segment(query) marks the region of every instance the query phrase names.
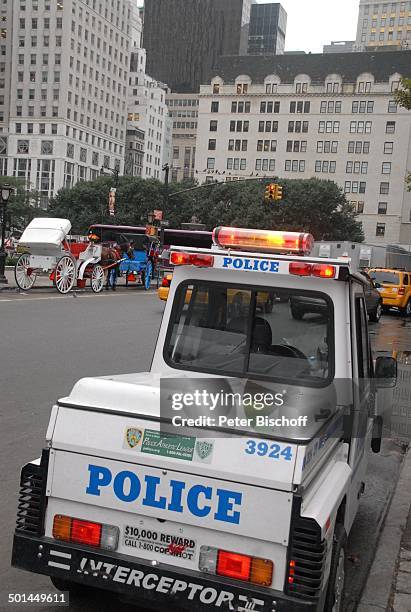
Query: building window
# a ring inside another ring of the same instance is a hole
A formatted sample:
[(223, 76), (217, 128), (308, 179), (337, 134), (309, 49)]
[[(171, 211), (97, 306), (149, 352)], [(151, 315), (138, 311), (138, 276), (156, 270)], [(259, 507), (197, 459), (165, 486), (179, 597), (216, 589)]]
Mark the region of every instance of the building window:
[(213, 94), (219, 94), (220, 92), (220, 85), (219, 83), (215, 83), (214, 85), (213, 83)]
[(208, 144), (208, 150), (216, 150), (216, 139), (209, 139)]
[(20, 154), (28, 154), (29, 152), (29, 140), (18, 140), (17, 143), (17, 153)]
[(315, 163), (315, 172), (322, 173), (335, 173), (336, 169), (336, 162), (334, 161), (325, 161), (317, 160)]
[(74, 158), (74, 144), (70, 143), (69, 143), (67, 145), (67, 151), (66, 156), (70, 158)]
[(395, 133), (396, 123), (395, 121), (390, 121), (386, 122), (386, 133), (390, 133), (391, 134)]
[(362, 214), (364, 211), (364, 201), (358, 201), (357, 204), (356, 210), (358, 214)]
[(238, 84), (237, 85), (237, 94), (244, 94), (248, 92), (248, 84), (246, 83), (240, 83)]
[(207, 169), (210, 170), (214, 170), (215, 168), (215, 158), (207, 158)]
[(397, 104), (395, 100), (390, 100), (388, 104), (388, 113), (396, 113), (397, 111)]
[(297, 83), (296, 84), (296, 93), (307, 93), (308, 89), (308, 83), (306, 82), (299, 82)]
[(377, 223), (376, 226), (376, 236), (384, 236), (385, 234), (385, 223)]
[(212, 101), (211, 104), (211, 112), (214, 113), (218, 113), (219, 111), (219, 102), (217, 101)]
[(379, 202), (378, 205), (378, 214), (385, 215), (387, 212), (387, 202)]
[(380, 185), (380, 189), (379, 193), (382, 194), (386, 195), (389, 194), (389, 190), (390, 186), (389, 182), (381, 182)]
[(392, 142), (385, 142), (384, 145), (384, 154), (391, 154), (393, 153), (393, 149), (394, 143)]
[(383, 162), (382, 165), (382, 174), (391, 174), (391, 162)]
[(218, 124), (217, 120), (211, 120), (210, 122), (209, 131), (213, 132), (217, 132)]

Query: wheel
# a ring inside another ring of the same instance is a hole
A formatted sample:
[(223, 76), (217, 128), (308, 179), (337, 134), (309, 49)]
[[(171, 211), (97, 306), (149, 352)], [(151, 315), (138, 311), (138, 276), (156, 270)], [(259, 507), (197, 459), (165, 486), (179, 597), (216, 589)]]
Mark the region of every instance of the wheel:
[(57, 262), (54, 274), (54, 284), (59, 293), (66, 294), (73, 288), (76, 277), (76, 262), (72, 257), (68, 255), (64, 255)]
[(403, 316), (410, 317), (411, 315), (411, 299), (409, 299), (405, 307), (405, 308), (402, 309), (402, 312)]
[(145, 272), (144, 270), (143, 285), (145, 290), (149, 290), (151, 285), (151, 281), (153, 269), (152, 262), (148, 260), (146, 267)]
[(342, 612), (343, 608), (344, 598), (345, 572), (345, 565), (346, 555), (345, 551), (346, 541), (346, 533), (344, 528), (340, 523), (336, 523), (333, 539), (333, 547), (330, 571), (325, 604), (324, 608), (324, 612)]
[(104, 271), (101, 265), (98, 264), (93, 266), (91, 278), (91, 287), (93, 292), (98, 293), (102, 291), (104, 287), (105, 276), (104, 275)]
[(298, 320), (302, 320), (303, 316), (303, 313), (302, 313), (298, 310), (294, 308), (291, 308), (291, 312), (293, 319)]
[(383, 310), (382, 303), (383, 302), (379, 302), (375, 310), (369, 313), (369, 319), (370, 321), (378, 323), (382, 315)]
[(37, 273), (34, 269), (30, 267), (30, 255), (26, 254), (22, 254), (18, 259), (15, 265), (14, 274), (17, 286), (23, 290), (30, 290), (33, 286), (35, 282)]

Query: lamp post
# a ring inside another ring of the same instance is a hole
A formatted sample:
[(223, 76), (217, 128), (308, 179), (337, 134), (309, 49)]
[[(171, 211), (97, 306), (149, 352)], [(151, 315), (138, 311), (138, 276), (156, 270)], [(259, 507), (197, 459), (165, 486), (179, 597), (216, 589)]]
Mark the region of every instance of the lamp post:
[(2, 226), (1, 237), (0, 260), (0, 284), (7, 284), (8, 282), (5, 276), (5, 264), (6, 260), (5, 243), (6, 224), (7, 212), (7, 206), (10, 195), (13, 193), (14, 189), (8, 184), (3, 184), (0, 188), (1, 205), (2, 213)]

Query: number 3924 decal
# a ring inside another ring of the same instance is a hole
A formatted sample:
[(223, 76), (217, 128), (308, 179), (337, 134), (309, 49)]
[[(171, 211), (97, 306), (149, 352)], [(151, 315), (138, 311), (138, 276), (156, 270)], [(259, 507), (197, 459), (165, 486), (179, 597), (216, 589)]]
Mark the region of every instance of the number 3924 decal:
[(245, 453), (251, 455), (257, 455), (263, 457), (267, 457), (271, 459), (280, 460), (291, 461), (292, 457), (292, 446), (282, 446), (276, 443), (258, 442), (254, 440), (248, 440), (246, 443)]

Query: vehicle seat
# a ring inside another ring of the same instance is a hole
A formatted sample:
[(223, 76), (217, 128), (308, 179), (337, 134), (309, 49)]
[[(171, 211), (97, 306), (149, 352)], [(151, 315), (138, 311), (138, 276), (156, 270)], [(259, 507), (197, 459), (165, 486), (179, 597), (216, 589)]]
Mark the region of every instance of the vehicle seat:
[(267, 320), (260, 317), (256, 317), (254, 323), (253, 328), (251, 348), (251, 352), (258, 353), (269, 353), (271, 348), (272, 340), (272, 333), (270, 325)]

